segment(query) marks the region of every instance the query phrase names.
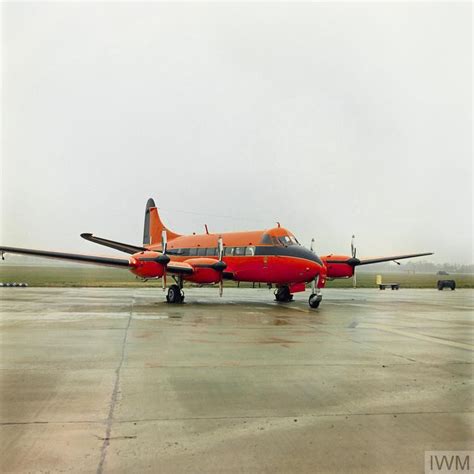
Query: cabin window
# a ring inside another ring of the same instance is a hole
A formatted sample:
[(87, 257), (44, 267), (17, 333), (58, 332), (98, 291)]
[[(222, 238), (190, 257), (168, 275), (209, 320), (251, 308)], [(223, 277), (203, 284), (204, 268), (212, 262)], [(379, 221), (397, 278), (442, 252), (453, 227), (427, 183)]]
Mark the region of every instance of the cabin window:
[(185, 256), (189, 256), (190, 254), (190, 249), (188, 248), (184, 248), (179, 250), (180, 254), (180, 255)]
[(207, 251), (206, 255), (209, 256), (215, 256), (216, 254), (216, 248), (208, 248)]
[(206, 254), (206, 248), (198, 248), (198, 251), (197, 255), (200, 256), (205, 256)]
[(292, 243), (296, 245), (300, 245), (298, 241), (294, 236), (290, 236), (290, 239)]
[(246, 247), (245, 251), (245, 255), (248, 256), (254, 256), (255, 254), (255, 247), (251, 246), (247, 247)]
[(198, 254), (198, 249), (196, 248), (190, 248), (189, 251), (189, 256), (197, 256)]
[(245, 247), (236, 247), (234, 251), (234, 256), (244, 256), (245, 254)]
[(271, 245), (273, 243), (271, 237), (268, 233), (267, 233), (263, 234), (260, 244), (266, 244)]
[(234, 254), (234, 248), (232, 247), (225, 247), (225, 253), (224, 251), (225, 256), (233, 256)]

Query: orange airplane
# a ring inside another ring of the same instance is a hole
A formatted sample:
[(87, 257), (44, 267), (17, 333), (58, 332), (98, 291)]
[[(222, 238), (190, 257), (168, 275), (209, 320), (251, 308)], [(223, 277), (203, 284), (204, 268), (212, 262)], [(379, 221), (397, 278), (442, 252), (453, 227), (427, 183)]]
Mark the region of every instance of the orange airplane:
[(275, 296), (277, 302), (290, 302), (294, 293), (305, 291), (307, 283), (311, 283), (310, 308), (317, 308), (322, 300), (321, 291), (328, 279), (355, 277), (355, 270), (357, 266), (429, 255), (433, 253), (419, 253), (376, 258), (360, 259), (356, 257), (356, 250), (352, 240), (350, 256), (332, 254), (320, 257), (311, 249), (304, 248), (290, 231), (280, 226), (266, 230), (222, 233), (209, 233), (206, 226), (206, 234), (180, 235), (170, 230), (162, 223), (154, 199), (149, 199), (146, 206), (144, 227), (143, 246), (137, 246), (101, 238), (88, 233), (80, 234), (86, 240), (124, 252), (131, 255), (128, 259), (112, 258), (9, 247), (0, 247), (1, 254), (14, 253), (69, 260), (78, 262), (126, 268), (144, 280), (161, 278), (164, 290), (166, 286), (166, 276), (170, 275), (175, 282), (168, 289), (166, 300), (170, 303), (180, 303), (184, 302), (183, 282), (187, 281), (199, 284), (218, 284), (221, 297), (224, 279), (240, 282), (260, 282), (276, 287)]

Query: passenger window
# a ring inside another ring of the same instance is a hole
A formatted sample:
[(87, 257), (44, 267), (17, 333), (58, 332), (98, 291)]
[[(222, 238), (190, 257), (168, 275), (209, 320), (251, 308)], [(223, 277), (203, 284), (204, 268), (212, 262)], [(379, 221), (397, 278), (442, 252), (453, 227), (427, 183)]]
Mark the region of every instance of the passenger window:
[(208, 248), (207, 251), (207, 256), (215, 256), (216, 254), (216, 248)]
[(190, 249), (188, 248), (182, 248), (184, 249), (180, 249), (180, 255), (185, 256), (189, 256), (190, 252)]
[(189, 254), (189, 256), (197, 256), (198, 254), (198, 249), (196, 248), (190, 248), (189, 251), (190, 249)]
[(234, 252), (234, 256), (241, 256), (245, 255), (245, 247), (236, 247)]
[(232, 247), (226, 247), (225, 250), (225, 256), (233, 256), (234, 252), (234, 248)]
[(204, 248), (198, 248), (198, 256), (205, 256), (206, 254), (206, 249)]
[(255, 247), (249, 246), (251, 247), (246, 247), (245, 254), (245, 255), (250, 256), (254, 256), (255, 254)]

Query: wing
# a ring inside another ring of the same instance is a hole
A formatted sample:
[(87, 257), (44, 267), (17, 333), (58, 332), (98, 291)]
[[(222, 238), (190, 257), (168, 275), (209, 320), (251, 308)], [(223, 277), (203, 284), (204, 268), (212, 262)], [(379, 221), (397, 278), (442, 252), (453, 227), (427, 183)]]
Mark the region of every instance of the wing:
[(359, 261), (355, 265), (355, 266), (372, 264), (390, 261), (394, 261), (411, 258), (424, 256), (433, 255), (433, 252), (429, 252), (425, 253), (409, 254), (400, 255), (385, 257), (372, 258), (364, 259), (355, 259)]
[(67, 260), (76, 262), (110, 266), (116, 267), (129, 268), (130, 265), (128, 260), (122, 259), (85, 255), (66, 253), (46, 251), (41, 250), (7, 247), (0, 247), (0, 253), (7, 253), (29, 255), (48, 258)]
[(81, 237), (89, 241), (108, 247), (127, 253), (132, 254), (148, 250), (144, 247), (136, 246), (128, 244), (97, 237), (90, 233), (82, 233)]

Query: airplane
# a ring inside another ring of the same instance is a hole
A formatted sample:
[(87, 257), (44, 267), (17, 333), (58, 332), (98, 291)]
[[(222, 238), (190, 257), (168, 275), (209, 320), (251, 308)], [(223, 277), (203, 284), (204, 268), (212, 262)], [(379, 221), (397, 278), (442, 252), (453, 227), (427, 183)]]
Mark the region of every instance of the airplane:
[(431, 255), (431, 252), (362, 259), (357, 257), (353, 239), (351, 243), (351, 255), (334, 255), (318, 256), (313, 250), (314, 238), (310, 250), (301, 245), (292, 232), (279, 225), (266, 230), (220, 233), (210, 233), (206, 225), (204, 234), (182, 235), (172, 231), (163, 224), (154, 201), (151, 197), (146, 203), (144, 226), (143, 245), (139, 246), (110, 240), (85, 233), (80, 236), (91, 242), (129, 254), (129, 258), (125, 259), (0, 246), (0, 251), (3, 260), (5, 253), (21, 254), (115, 267), (129, 270), (142, 280), (161, 279), (163, 290), (167, 287), (166, 281), (168, 274), (175, 282), (167, 288), (166, 301), (173, 304), (184, 303), (183, 285), (185, 281), (200, 284), (218, 284), (220, 297), (223, 293), (223, 280), (242, 282), (258, 282), (277, 287), (274, 293), (276, 302), (284, 303), (292, 301), (294, 293), (305, 291), (307, 283), (311, 283), (311, 293), (308, 300), (310, 308), (318, 308), (322, 300), (321, 290), (328, 279), (353, 278), (355, 284), (355, 269), (360, 266), (377, 263)]

